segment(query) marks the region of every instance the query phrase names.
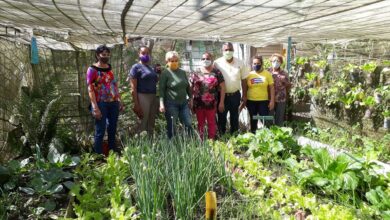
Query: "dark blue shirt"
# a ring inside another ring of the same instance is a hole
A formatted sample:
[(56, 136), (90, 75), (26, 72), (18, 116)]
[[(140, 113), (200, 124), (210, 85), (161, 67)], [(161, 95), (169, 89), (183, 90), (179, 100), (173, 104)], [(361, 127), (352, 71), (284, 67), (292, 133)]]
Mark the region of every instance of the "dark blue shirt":
[(156, 94), (157, 77), (158, 77), (156, 72), (149, 65), (139, 64), (141, 63), (137, 63), (132, 66), (132, 67), (129, 73), (130, 78), (135, 79), (137, 79), (137, 92), (141, 93)]

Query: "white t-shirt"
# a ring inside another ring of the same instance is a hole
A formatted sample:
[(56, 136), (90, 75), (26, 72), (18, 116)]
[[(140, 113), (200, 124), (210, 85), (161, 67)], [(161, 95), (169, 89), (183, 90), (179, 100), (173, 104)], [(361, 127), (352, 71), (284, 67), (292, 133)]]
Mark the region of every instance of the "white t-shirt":
[(223, 75), (225, 83), (226, 89), (226, 93), (233, 93), (240, 90), (241, 88), (241, 80), (245, 79), (248, 76), (249, 70), (245, 64), (239, 59), (235, 57), (234, 57), (232, 62), (231, 63), (227, 62), (225, 58), (223, 57), (222, 57), (217, 59), (214, 63), (215, 67), (221, 71)]

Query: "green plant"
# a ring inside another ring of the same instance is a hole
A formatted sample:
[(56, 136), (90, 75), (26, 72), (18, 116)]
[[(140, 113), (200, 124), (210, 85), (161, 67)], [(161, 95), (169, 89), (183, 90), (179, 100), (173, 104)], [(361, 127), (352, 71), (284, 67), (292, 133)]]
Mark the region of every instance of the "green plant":
[(362, 89), (360, 84), (359, 83), (356, 87), (352, 87), (351, 90), (346, 93), (341, 98), (340, 96), (340, 101), (345, 105), (343, 106), (347, 109), (350, 109), (352, 105), (352, 104), (356, 104), (357, 101), (362, 101), (364, 98), (364, 90)]
[(307, 81), (311, 82), (315, 80), (317, 76), (317, 73), (316, 72), (312, 72), (310, 73), (305, 73), (305, 77)]
[(381, 186), (379, 186), (374, 189), (372, 189), (368, 192), (366, 193), (366, 197), (369, 202), (374, 206), (377, 215), (382, 215), (383, 218), (386, 219), (390, 218), (390, 193), (388, 189), (384, 191)]
[(370, 62), (366, 63), (360, 66), (360, 69), (368, 73), (373, 73), (377, 66), (376, 62)]
[(318, 68), (322, 69), (326, 69), (325, 68), (327, 64), (327, 60), (320, 60), (315, 63), (315, 64)]
[(384, 117), (385, 118), (389, 118), (390, 116), (390, 110), (387, 109), (383, 111), (382, 114)]
[(297, 174), (298, 183), (303, 186), (310, 185), (317, 187), (321, 189), (326, 193), (330, 195), (336, 195), (340, 193), (340, 191), (349, 191), (354, 192), (357, 187), (359, 183), (359, 179), (354, 171), (353, 162), (346, 156), (342, 154), (338, 155), (334, 160), (327, 150), (322, 148), (320, 149), (313, 149), (308, 147), (303, 149), (303, 151), (307, 156), (312, 156), (313, 162), (313, 166)]
[(305, 63), (309, 61), (309, 58), (307, 57), (297, 57), (295, 61), (296, 64), (299, 65), (303, 66)]

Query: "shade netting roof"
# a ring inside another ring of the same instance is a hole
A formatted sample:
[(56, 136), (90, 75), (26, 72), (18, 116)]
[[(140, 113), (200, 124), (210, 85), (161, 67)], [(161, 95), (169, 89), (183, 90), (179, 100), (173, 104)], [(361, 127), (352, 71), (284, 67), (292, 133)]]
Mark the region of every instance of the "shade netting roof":
[(213, 40), (237, 42), (255, 46), (261, 46), (278, 43), (284, 43), (289, 35), (296, 42), (327, 42), (337, 39), (373, 39), (390, 40), (390, 0), (235, 0), (0, 0), (0, 36), (10, 38), (28, 39), (33, 35), (42, 36), (41, 41), (48, 41), (58, 46), (63, 42), (81, 47), (85, 47), (92, 44), (107, 43), (122, 43), (125, 36), (138, 37), (136, 36), (197, 40)]

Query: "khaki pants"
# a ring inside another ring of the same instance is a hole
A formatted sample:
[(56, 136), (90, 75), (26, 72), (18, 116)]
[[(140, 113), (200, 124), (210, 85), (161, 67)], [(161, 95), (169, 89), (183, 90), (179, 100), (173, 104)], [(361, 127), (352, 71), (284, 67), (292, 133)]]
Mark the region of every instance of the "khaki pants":
[(147, 131), (148, 135), (152, 136), (153, 134), (154, 129), (155, 125), (155, 120), (157, 113), (157, 101), (156, 94), (155, 94), (138, 93), (138, 100), (143, 113), (143, 119), (141, 119), (141, 122), (139, 126), (139, 132), (146, 131)]

